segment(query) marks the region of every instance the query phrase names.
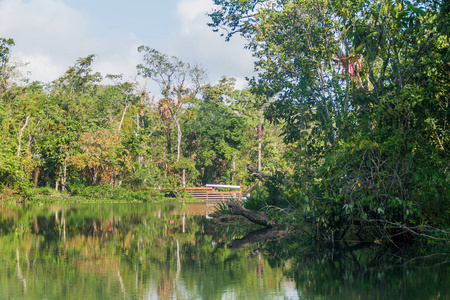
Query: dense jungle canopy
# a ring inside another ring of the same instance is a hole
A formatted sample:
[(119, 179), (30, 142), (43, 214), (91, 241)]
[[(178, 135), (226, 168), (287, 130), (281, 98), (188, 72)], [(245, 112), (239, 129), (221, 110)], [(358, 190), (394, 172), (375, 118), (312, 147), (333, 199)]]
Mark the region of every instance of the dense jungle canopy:
[[(29, 82), (20, 77), (20, 68), (10, 61), (14, 39), (0, 38), (0, 198), (33, 198), (32, 187), (50, 187), (76, 195), (91, 187), (153, 192), (155, 187), (181, 186), (182, 169), (186, 170), (188, 184), (231, 183), (254, 188), (247, 206), (254, 209), (270, 206), (273, 217), (289, 224), (312, 223), (316, 237), (333, 241), (351, 234), (371, 236), (372, 240), (417, 237), (425, 236), (448, 241), (450, 221), (450, 128), (449, 107), (450, 84), (449, 17), (450, 1), (369, 0), (213, 0), (217, 7), (210, 13), (212, 29), (230, 39), (236, 34), (244, 37), (256, 60), (257, 77), (249, 79), (249, 89), (236, 90), (233, 78), (224, 78), (216, 84), (205, 83), (205, 70), (145, 46), (139, 47), (143, 62), (136, 67), (138, 75), (158, 84), (160, 90), (148, 92), (136, 83), (122, 80), (120, 75), (102, 75), (92, 71), (93, 55), (79, 59), (58, 79), (50, 83)], [(248, 164), (256, 166), (265, 179), (262, 185), (247, 169)]]

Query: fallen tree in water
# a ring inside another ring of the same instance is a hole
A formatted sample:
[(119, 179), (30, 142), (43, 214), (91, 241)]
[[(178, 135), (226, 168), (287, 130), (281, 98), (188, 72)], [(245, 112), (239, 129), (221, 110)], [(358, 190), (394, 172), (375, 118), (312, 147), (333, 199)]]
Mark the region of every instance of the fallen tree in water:
[(246, 209), (241, 203), (240, 201), (236, 200), (232, 200), (228, 202), (227, 201), (227, 206), (230, 211), (235, 215), (239, 215), (244, 217), (251, 222), (252, 222), (256, 224), (268, 227), (272, 227), (272, 226), (269, 221), (269, 219), (266, 213), (259, 211), (255, 211)]

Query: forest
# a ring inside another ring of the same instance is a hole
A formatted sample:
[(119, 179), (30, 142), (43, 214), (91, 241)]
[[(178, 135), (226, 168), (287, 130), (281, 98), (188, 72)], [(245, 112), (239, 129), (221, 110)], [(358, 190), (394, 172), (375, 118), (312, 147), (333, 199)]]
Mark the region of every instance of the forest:
[(155, 83), (159, 90), (148, 91), (137, 82), (124, 81), (121, 75), (100, 74), (93, 71), (94, 55), (80, 58), (58, 79), (49, 83), (31, 82), (20, 74), (20, 65), (11, 61), (14, 45), (13, 37), (0, 37), (0, 201), (14, 198), (32, 202), (40, 192), (58, 191), (62, 195), (104, 195), (130, 197), (149, 202), (159, 188), (180, 187), (185, 169), (187, 185), (198, 186), (208, 183), (238, 184), (253, 191), (245, 206), (251, 209), (265, 209), (275, 221), (307, 230), (318, 239), (335, 242), (350, 235), (371, 236), (373, 240), (426, 239), (449, 242), (450, 234), (450, 120), (449, 116), (450, 94), (450, 0), (373, 0), (214, 0), (215, 8), (209, 15), (211, 21), (208, 25), (228, 40), (238, 35), (243, 37), (256, 60), (255, 69), (258, 75), (249, 79), (249, 88), (236, 90), (234, 79), (224, 77), (216, 84), (206, 83), (206, 70), (147, 46), (137, 48), (143, 60), (136, 68), (138, 78)]

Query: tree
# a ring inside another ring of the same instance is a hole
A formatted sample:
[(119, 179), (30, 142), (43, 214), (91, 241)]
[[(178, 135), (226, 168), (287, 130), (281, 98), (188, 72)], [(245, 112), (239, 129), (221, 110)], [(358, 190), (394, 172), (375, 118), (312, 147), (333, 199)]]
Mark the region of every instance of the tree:
[(240, 178), (233, 178), (233, 173), (236, 173), (236, 161), (241, 159), (241, 151), (248, 143), (247, 129), (248, 125), (243, 118), (232, 109), (230, 102), (235, 99), (229, 98), (234, 91), (233, 86), (234, 82), (222, 79), (220, 83), (214, 86), (206, 85), (202, 91), (203, 97), (203, 101), (196, 107), (189, 108), (192, 118), (186, 125), (187, 129), (187, 135), (186, 150), (195, 160), (198, 168), (201, 169), (203, 183), (220, 182), (236, 182)]
[(159, 109), (161, 117), (168, 122), (168, 144), (167, 149), (170, 154), (171, 150), (170, 139), (171, 123), (173, 119), (177, 127), (177, 162), (180, 160), (182, 135), (180, 120), (179, 116), (187, 105), (194, 100), (196, 95), (201, 87), (205, 78), (205, 71), (198, 67), (183, 62), (176, 57), (170, 57), (146, 46), (140, 46), (137, 50), (143, 54), (143, 64), (137, 65), (138, 73), (145, 78), (149, 78), (158, 84), (163, 97), (159, 102)]
[(120, 185), (117, 179), (119, 172), (123, 167), (127, 167), (129, 163), (129, 159), (127, 155), (121, 151), (121, 145), (119, 136), (111, 133), (105, 130), (100, 130), (92, 133), (88, 132), (81, 134), (77, 141), (72, 143), (70, 147), (75, 147), (79, 149), (79, 152), (67, 158), (68, 163), (77, 166), (79, 169), (87, 171), (92, 181), (92, 185), (98, 185), (102, 183), (115, 184)]
[(12, 74), (16, 67), (10, 64), (10, 57), (11, 47), (15, 45), (14, 40), (10, 39), (0, 38), (0, 94), (4, 92), (8, 89), (9, 84), (9, 80)]
[[(448, 72), (448, 36), (442, 24), (447, 21), (439, 11), (448, 8), (439, 1), (400, 1), (315, 1), (303, 0), (281, 1), (249, 0), (214, 0), (218, 8), (210, 14), (214, 30), (227, 29), (227, 40), (237, 33), (248, 39), (248, 45), (257, 59), (255, 66), (260, 76), (251, 80), (253, 90), (263, 96), (276, 97), (264, 115), (271, 121), (284, 123), (286, 141), (297, 143), (304, 162), (298, 170), (291, 190), (299, 191), (292, 201), (306, 210), (325, 230), (327, 237), (333, 237), (335, 232), (343, 235), (351, 224), (369, 222), (385, 237), (400, 232), (400, 228), (386, 229), (387, 222), (407, 223), (418, 218), (417, 207), (427, 207), (424, 211), (431, 212), (430, 207), (439, 205), (449, 207), (448, 192), (439, 193), (436, 186), (449, 187), (448, 116)], [(433, 206), (421, 196), (426, 189), (428, 198), (433, 194)], [(427, 161), (431, 161), (434, 174), (428, 173)], [(434, 210), (433, 215), (442, 215)]]
[[(22, 197), (26, 197), (27, 192), (32, 176), (38, 173), (39, 167), (41, 163), (36, 141), (41, 133), (42, 117), (41, 110), (43, 106), (45, 97), (41, 86), (34, 84), (25, 87), (21, 87), (14, 85), (8, 88), (0, 97), (2, 114), (0, 114), (0, 134), (3, 144), (3, 158), (5, 165), (4, 171), (6, 172), (1, 184), (13, 189), (19, 188), (19, 193)], [(9, 156), (16, 156), (14, 160)]]

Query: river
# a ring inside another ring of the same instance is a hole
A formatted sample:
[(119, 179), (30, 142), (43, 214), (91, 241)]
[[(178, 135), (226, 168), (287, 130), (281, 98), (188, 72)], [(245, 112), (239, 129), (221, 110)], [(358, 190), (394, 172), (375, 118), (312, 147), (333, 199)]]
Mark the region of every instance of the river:
[(393, 247), (386, 249), (379, 246), (357, 244), (339, 248), (319, 246), (312, 242), (307, 242), (296, 234), (288, 233), (284, 238), (275, 237), (270, 241), (263, 241), (253, 237), (265, 234), (256, 226), (218, 226), (204, 216), (215, 208), (202, 203), (144, 204), (96, 204), (0, 205), (0, 299), (223, 299), (450, 299), (450, 257), (444, 253), (430, 251), (423, 255), (407, 255), (403, 249)]

